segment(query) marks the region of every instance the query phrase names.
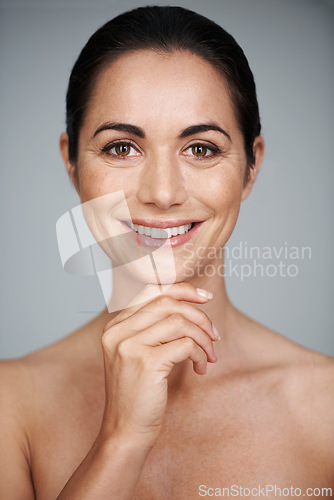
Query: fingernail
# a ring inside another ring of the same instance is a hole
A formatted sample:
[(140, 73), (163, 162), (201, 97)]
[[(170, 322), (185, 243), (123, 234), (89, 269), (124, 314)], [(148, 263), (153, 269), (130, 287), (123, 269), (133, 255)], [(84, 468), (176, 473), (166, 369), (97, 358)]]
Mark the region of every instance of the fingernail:
[(217, 357), (216, 351), (214, 345), (213, 347), (213, 351), (217, 361), (218, 358)]
[(215, 336), (216, 336), (218, 340), (221, 340), (221, 338), (217, 329), (213, 323), (212, 326), (212, 330)]
[(198, 295), (203, 298), (210, 299), (214, 298), (213, 297), (213, 294), (210, 292), (206, 290), (199, 288), (196, 289)]

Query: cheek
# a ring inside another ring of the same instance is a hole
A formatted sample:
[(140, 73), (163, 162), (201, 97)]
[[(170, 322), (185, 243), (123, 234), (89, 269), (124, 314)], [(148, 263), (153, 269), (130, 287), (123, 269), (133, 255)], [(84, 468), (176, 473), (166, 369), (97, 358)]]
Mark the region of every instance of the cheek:
[(227, 172), (218, 177), (212, 177), (207, 184), (207, 189), (205, 190), (207, 203), (212, 207), (212, 210), (217, 217), (225, 218), (232, 212), (238, 211), (241, 203), (242, 189), (242, 180), (239, 172), (235, 171)]
[(92, 164), (86, 163), (88, 164), (81, 164), (79, 172), (80, 197), (82, 203), (123, 189), (127, 184), (124, 180), (121, 172), (116, 172), (115, 175), (111, 175), (110, 169), (106, 169), (103, 165)]
[(226, 244), (234, 230), (238, 217), (241, 204), (242, 190), (242, 181), (240, 172), (235, 169), (225, 173), (220, 177), (209, 183), (207, 193), (211, 194), (206, 196), (208, 207), (212, 213), (213, 218), (212, 225), (212, 232), (210, 238), (210, 246), (215, 247), (221, 247)]

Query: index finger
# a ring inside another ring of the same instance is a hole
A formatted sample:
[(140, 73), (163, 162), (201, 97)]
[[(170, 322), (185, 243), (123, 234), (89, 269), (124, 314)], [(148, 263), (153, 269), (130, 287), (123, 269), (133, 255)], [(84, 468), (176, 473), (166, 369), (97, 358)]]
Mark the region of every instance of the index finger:
[(130, 302), (127, 307), (114, 317), (105, 327), (106, 330), (111, 326), (124, 320), (131, 316), (149, 302), (162, 295), (166, 295), (179, 300), (201, 304), (205, 304), (213, 297), (212, 293), (206, 290), (198, 288), (189, 283), (182, 282), (173, 284), (165, 285), (147, 284)]

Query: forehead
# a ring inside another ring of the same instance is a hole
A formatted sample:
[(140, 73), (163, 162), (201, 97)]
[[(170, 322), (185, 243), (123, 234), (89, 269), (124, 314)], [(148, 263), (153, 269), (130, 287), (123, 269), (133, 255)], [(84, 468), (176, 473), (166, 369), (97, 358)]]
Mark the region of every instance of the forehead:
[(176, 51), (172, 53), (161, 53), (151, 50), (131, 52), (121, 56), (101, 71), (96, 82), (92, 98), (89, 104), (86, 117), (91, 121), (107, 120), (111, 118), (125, 120), (132, 124), (140, 121), (143, 126), (164, 121), (179, 121), (186, 120), (191, 122), (215, 120), (229, 122), (231, 126), (236, 126), (234, 111), (227, 83), (222, 74), (209, 63), (200, 57), (191, 53), (183, 51)]

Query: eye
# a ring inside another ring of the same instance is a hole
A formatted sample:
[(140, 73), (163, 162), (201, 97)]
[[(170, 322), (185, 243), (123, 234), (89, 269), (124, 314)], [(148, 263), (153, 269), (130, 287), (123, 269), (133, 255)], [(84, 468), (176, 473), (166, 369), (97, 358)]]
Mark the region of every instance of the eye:
[(138, 156), (140, 154), (138, 150), (132, 145), (132, 143), (124, 141), (117, 141), (119, 142), (115, 142), (107, 144), (103, 149), (102, 147), (102, 152), (109, 154), (111, 156), (119, 157), (121, 158)]
[(191, 149), (192, 153), (194, 156), (203, 157), (207, 156), (209, 150), (206, 146), (202, 145), (194, 145), (196, 146), (192, 146)]
[(210, 158), (215, 156), (221, 153), (221, 150), (216, 146), (212, 144), (196, 143), (197, 144), (193, 144), (187, 148), (183, 153), (187, 156), (191, 156), (195, 157), (199, 159)]

